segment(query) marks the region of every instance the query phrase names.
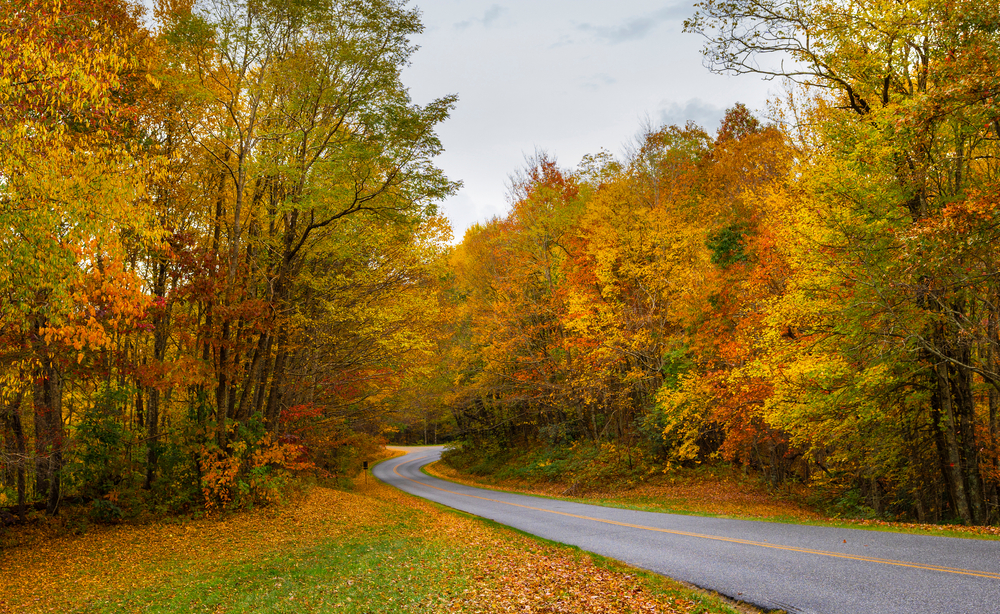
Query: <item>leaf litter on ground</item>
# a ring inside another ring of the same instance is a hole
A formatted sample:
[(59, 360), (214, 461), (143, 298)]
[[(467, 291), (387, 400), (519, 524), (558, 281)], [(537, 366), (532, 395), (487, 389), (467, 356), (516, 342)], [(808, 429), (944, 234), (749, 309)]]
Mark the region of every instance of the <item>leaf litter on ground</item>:
[(719, 598), (612, 562), (597, 560), (577, 550), (538, 541), (514, 531), (446, 510), (370, 479), (350, 492), (315, 486), (297, 501), (262, 509), (188, 521), (96, 528), (83, 535), (26, 535), (0, 552), (0, 613), (87, 612), (305, 612), (566, 613), (694, 614), (738, 611)]

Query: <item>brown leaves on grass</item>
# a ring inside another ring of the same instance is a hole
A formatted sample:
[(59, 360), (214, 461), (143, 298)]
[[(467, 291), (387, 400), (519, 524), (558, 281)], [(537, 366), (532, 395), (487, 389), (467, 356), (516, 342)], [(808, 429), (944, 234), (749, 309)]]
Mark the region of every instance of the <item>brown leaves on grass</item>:
[[(987, 537), (1000, 537), (1000, 527), (991, 526), (939, 525), (864, 519), (827, 518), (809, 507), (796, 502), (806, 497), (806, 487), (799, 486), (800, 491), (787, 498), (769, 491), (762, 485), (736, 475), (702, 475), (684, 477), (677, 479), (664, 476), (625, 490), (610, 492), (590, 492), (587, 497), (595, 502), (628, 505), (665, 511), (682, 511), (752, 519), (793, 519), (797, 521), (825, 521), (865, 528), (933, 533), (957, 533)], [(439, 462), (426, 467), (428, 472), (442, 478), (468, 485), (547, 496), (561, 496), (567, 485), (559, 483), (538, 483), (514, 480), (498, 480), (487, 477), (475, 478)]]
[(643, 484), (632, 490), (618, 495), (626, 502), (645, 503), (656, 502), (662, 507), (723, 516), (755, 519), (778, 518), (790, 518), (800, 521), (823, 519), (821, 515), (809, 507), (775, 492), (771, 492), (763, 485), (753, 479), (726, 475), (705, 477), (673, 481), (666, 479), (662, 481)]
[(939, 525), (916, 523), (890, 522), (886, 521), (869, 519), (838, 519), (838, 522), (859, 527), (868, 527), (892, 530), (902, 529), (932, 533), (959, 533), (984, 537), (1000, 537), (1000, 527), (996, 526)]
[(473, 581), (472, 586), (449, 602), (445, 611), (466, 614), (530, 613), (537, 614), (694, 614), (706, 611), (702, 606), (689, 598), (690, 592), (671, 580), (663, 579), (662, 584), (670, 586), (666, 592), (650, 590), (648, 584), (632, 573), (607, 569), (596, 565), (589, 555), (553, 546), (541, 546), (535, 541), (511, 530), (491, 528), (478, 521), (445, 513), (437, 519), (438, 529), (451, 540), (465, 543), (477, 556), (469, 559), (467, 573)]
[(521, 612), (553, 614), (593, 614), (646, 613), (683, 614), (699, 611), (695, 602), (686, 599), (657, 596), (645, 590), (635, 576), (598, 568), (585, 556), (571, 557), (550, 552), (524, 551), (524, 544), (503, 543), (492, 536), (476, 535), (490, 555), (476, 562), (476, 584), (451, 603), (449, 611), (482, 614)]
[(298, 504), (243, 513), (226, 517), (192, 520), (182, 523), (159, 523), (146, 526), (121, 526), (97, 528), (84, 535), (55, 537), (44, 534), (26, 536), (20, 545), (0, 550), (0, 612), (63, 612), (103, 596), (158, 585), (193, 568), (210, 572), (226, 562), (252, 560), (270, 553), (344, 535), (359, 525), (376, 526), (383, 522), (380, 502), (364, 496), (316, 487)]
[[(653, 475), (648, 481), (625, 489), (597, 491), (588, 491), (587, 498), (599, 502), (611, 502), (648, 507), (666, 511), (679, 511), (745, 518), (793, 518), (797, 520), (819, 520), (823, 517), (810, 508), (791, 499), (776, 496), (754, 480), (737, 475), (724, 475), (707, 474), (678, 478), (666, 475)], [(439, 462), (427, 467), (429, 472), (442, 478), (472, 486), (480, 486), (547, 496), (564, 496), (569, 488), (567, 484), (555, 482), (531, 482), (485, 478), (474, 478)]]
[[(601, 567), (587, 555), (555, 546), (541, 545), (525, 536), (447, 511), (370, 479), (351, 493), (315, 487), (301, 500), (285, 506), (187, 522), (100, 528), (81, 536), (36, 535), (0, 552), (0, 614), (74, 611), (90, 604), (121, 605), (123, 611), (143, 607), (127, 600), (128, 595), (146, 588), (170, 585), (211, 574), (233, 564), (263, 559), (273, 555), (295, 556), (305, 548), (331, 540), (351, 540), (367, 534), (393, 534), (430, 543), (441, 541), (448, 545), (451, 578), (463, 575), (468, 581), (464, 593), (449, 592), (446, 586), (425, 586), (420, 612), (482, 614), (518, 613), (557, 614), (696, 614), (705, 611), (695, 594), (667, 580), (650, 582), (630, 572)], [(427, 581), (418, 568), (435, 562), (395, 556), (386, 550), (376, 557), (380, 584), (403, 587)], [(311, 604), (304, 612), (364, 611), (359, 593), (351, 597), (351, 586), (368, 576), (328, 578), (333, 602)]]

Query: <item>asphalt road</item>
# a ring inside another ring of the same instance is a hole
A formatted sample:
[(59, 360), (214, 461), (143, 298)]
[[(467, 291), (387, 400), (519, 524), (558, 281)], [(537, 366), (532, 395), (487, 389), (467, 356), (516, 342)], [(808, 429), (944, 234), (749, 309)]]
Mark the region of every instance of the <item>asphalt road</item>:
[(624, 510), (479, 489), (432, 478), (421, 472), (419, 468), (439, 458), (443, 447), (412, 448), (405, 456), (382, 462), (373, 469), (375, 477), (404, 491), (551, 540), (568, 544), (769, 609), (783, 609), (791, 613), (830, 614), (1000, 614), (1000, 542), (689, 516)]

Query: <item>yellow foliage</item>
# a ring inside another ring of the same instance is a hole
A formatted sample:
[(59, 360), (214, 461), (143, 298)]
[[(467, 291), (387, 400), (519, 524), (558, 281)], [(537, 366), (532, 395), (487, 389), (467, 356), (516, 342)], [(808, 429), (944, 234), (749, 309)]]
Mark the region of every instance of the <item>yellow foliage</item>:
[(684, 462), (697, 459), (701, 452), (697, 442), (709, 417), (714, 395), (714, 391), (705, 377), (697, 375), (681, 377), (677, 388), (662, 388), (657, 394), (657, 405), (651, 412), (661, 430), (661, 435), (666, 445), (671, 462)]

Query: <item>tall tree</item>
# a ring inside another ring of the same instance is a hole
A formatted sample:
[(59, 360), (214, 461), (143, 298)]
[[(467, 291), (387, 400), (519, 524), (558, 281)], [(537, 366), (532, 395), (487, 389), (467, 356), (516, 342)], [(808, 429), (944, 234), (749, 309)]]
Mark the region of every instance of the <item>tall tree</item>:
[[(122, 253), (124, 235), (155, 238), (155, 227), (149, 224), (143, 208), (145, 165), (125, 137), (129, 124), (137, 119), (128, 97), (141, 73), (145, 32), (138, 24), (138, 10), (124, 2), (15, 0), (8, 4), (0, 24), (0, 206), (3, 229), (2, 246), (7, 264), (0, 276), (3, 295), (2, 318), (6, 329), (19, 331), (20, 342), (30, 347), (29, 362), (34, 372), (31, 397), (34, 408), (37, 490), (47, 496), (49, 513), (57, 511), (61, 496), (60, 475), (63, 459), (62, 371), (68, 363), (66, 349), (79, 351), (108, 345), (107, 329), (140, 312), (142, 299), (127, 292), (136, 285), (134, 275), (113, 263)], [(5, 389), (6, 399), (18, 399), (25, 389)]]
[(398, 220), (421, 219), (432, 211), (431, 203), (454, 188), (429, 161), (441, 150), (432, 127), (446, 117), (455, 97), (446, 97), (421, 108), (411, 104), (398, 76), (413, 49), (408, 39), (421, 28), (416, 12), (403, 9), (400, 2), (367, 0), (359, 2), (211, 2), (202, 10), (175, 15), (166, 36), (180, 44), (203, 93), (198, 99), (204, 110), (186, 130), (214, 160), (220, 174), (217, 211), (226, 245), (216, 242), (226, 275), (219, 298), (206, 309), (218, 331), (212, 349), (217, 375), (216, 392), (217, 442), (225, 446), (228, 420), (259, 411), (276, 427), (287, 386), (286, 378), (293, 350), (287, 325), (254, 330), (238, 311), (249, 300), (265, 300), (275, 321), (286, 323), (295, 311), (294, 288), (311, 252), (336, 239), (347, 216), (380, 215)]
[[(813, 246), (829, 256), (823, 267), (841, 273), (827, 292), (838, 292), (843, 318), (829, 329), (846, 342), (839, 352), (862, 372), (882, 362), (889, 351), (894, 357), (888, 365), (920, 365), (902, 377), (913, 394), (930, 389), (930, 397), (913, 405), (929, 419), (941, 477), (947, 484), (954, 513), (967, 523), (987, 522), (986, 491), (982, 477), (983, 386), (997, 390), (996, 340), (990, 323), (996, 308), (992, 260), (964, 249), (953, 252), (955, 235), (941, 234), (956, 215), (989, 216), (977, 194), (993, 181), (996, 135), (994, 94), (1000, 89), (996, 74), (981, 69), (997, 56), (1000, 17), (995, 6), (980, 2), (861, 2), (843, 6), (822, 3), (757, 0), (726, 2), (707, 0), (686, 27), (707, 36), (706, 54), (715, 70), (786, 76), (822, 91), (809, 117), (821, 146), (810, 161), (807, 184), (825, 215), (822, 223), (834, 232), (825, 244)], [(972, 224), (971, 246), (992, 239), (988, 227)], [(792, 62), (778, 65), (782, 55)]]

